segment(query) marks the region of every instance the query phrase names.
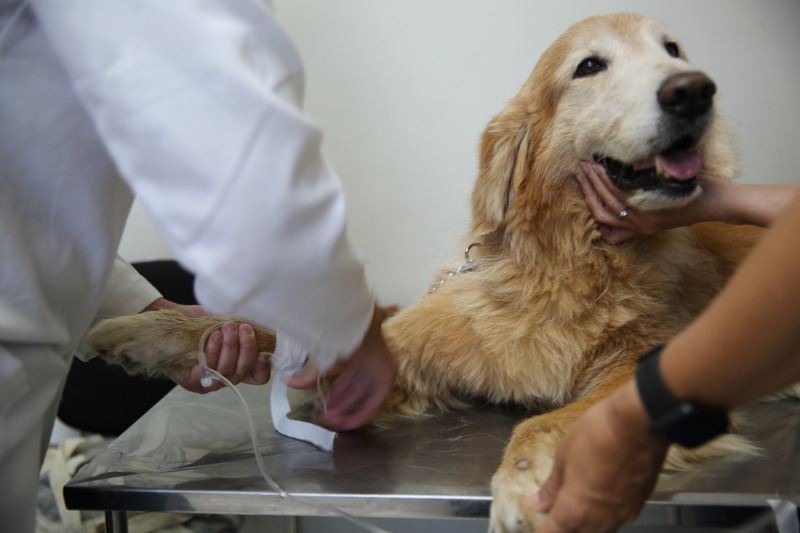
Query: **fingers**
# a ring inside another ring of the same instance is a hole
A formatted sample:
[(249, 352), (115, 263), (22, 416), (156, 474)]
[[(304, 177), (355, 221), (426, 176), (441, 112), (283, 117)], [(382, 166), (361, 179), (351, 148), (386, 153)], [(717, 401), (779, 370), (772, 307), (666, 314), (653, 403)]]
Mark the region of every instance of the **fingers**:
[(232, 356), (235, 360), (235, 368), (232, 382), (239, 383), (243, 381), (251, 372), (255, 367), (258, 360), (258, 351), (255, 336), (251, 326), (244, 324), (238, 328), (234, 328), (230, 333), (232, 337), (231, 346), (232, 350)]
[(631, 523), (636, 519), (638, 512), (631, 509), (621, 510), (613, 510), (609, 513), (594, 504), (583, 501), (571, 494), (567, 494), (555, 501), (544, 522), (536, 529), (536, 533), (613, 533), (618, 531), (621, 526)]
[(369, 422), (376, 416), (391, 390), (396, 376), (396, 370), (393, 359), (383, 338), (380, 325), (380, 314), (376, 309), (372, 323), (363, 343), (351, 356), (345, 364), (341, 375), (334, 381), (327, 399), (327, 411), (317, 420), (321, 425), (340, 431), (353, 429)]
[(223, 335), (221, 331), (214, 331), (209, 336), (206, 342), (206, 346), (203, 350), (208, 367), (215, 369), (219, 366), (219, 362), (223, 340)]
[(252, 384), (262, 384), (268, 381), (270, 373), (269, 360), (259, 361), (258, 346), (253, 328), (247, 324), (238, 325), (231, 320), (223, 324), (220, 332), (214, 332), (209, 338), (206, 348), (206, 354), (209, 366), (213, 368), (210, 355), (212, 356), (219, 352), (219, 358), (215, 369), (235, 385), (244, 382)]
[(603, 533), (616, 531), (620, 525), (632, 521), (632, 518), (621, 518), (613, 511), (607, 514), (608, 505), (602, 505), (598, 508), (595, 502), (590, 499), (576, 497), (575, 493), (564, 488), (562, 495), (563, 471), (563, 462), (559, 466), (558, 461), (556, 467), (538, 493), (527, 499), (529, 508), (538, 512), (547, 513), (546, 519), (535, 533)]
[(317, 422), (328, 428), (342, 431), (355, 428), (368, 422), (371, 417), (361, 420), (370, 413), (362, 413), (358, 407), (360, 403), (369, 399), (368, 384), (358, 380), (357, 376), (350, 368), (346, 368), (344, 372), (335, 380), (325, 401), (325, 410), (318, 418)]
[(254, 385), (262, 385), (267, 383), (271, 376), (271, 367), (269, 359), (265, 358), (265, 359), (257, 361), (254, 367), (242, 381), (244, 383)]
[[(582, 522), (579, 520), (572, 522), (563, 520), (563, 510), (564, 506), (563, 502), (557, 501), (557, 497), (562, 484), (561, 469), (556, 470), (554, 467), (554, 471), (542, 487), (539, 492), (528, 499), (527, 502), (532, 510), (543, 513), (549, 513), (542, 525), (537, 529), (537, 533), (572, 533), (579, 531), (578, 526)], [(571, 510), (571, 514), (575, 514), (574, 506)]]
[(336, 431), (345, 431), (357, 428), (370, 422), (378, 413), (384, 400), (363, 387), (359, 387), (360, 390), (348, 391), (345, 402), (329, 404), (326, 412), (318, 418), (318, 423), (323, 426)]
[(555, 466), (547, 479), (538, 492), (529, 497), (526, 501), (529, 508), (537, 512), (546, 513), (550, 511), (555, 501), (557, 495), (562, 483), (563, 469), (563, 465), (557, 456)]
[[(238, 384), (241, 380), (243, 376), (237, 374), (239, 354), (239, 334), (237, 325), (231, 321), (224, 323), (221, 329), (222, 338), (221, 347), (218, 343), (219, 336), (216, 331), (212, 336), (217, 342), (211, 345), (211, 337), (207, 343), (206, 352), (219, 349), (219, 359), (215, 369), (228, 379), (234, 384)], [(243, 355), (247, 358), (247, 354)]]
[[(208, 337), (204, 350), (207, 365), (221, 374), (233, 384), (245, 383), (257, 385), (265, 384), (270, 378), (271, 370), (268, 358), (260, 361), (255, 333), (250, 325), (244, 324), (239, 326), (233, 321), (225, 322), (220, 330), (212, 332)], [(202, 369), (199, 364), (179, 375), (172, 375), (171, 378), (184, 388), (193, 392), (205, 393), (220, 389), (226, 384), (214, 379), (209, 387), (203, 387), (201, 383)]]
[(602, 224), (598, 226), (598, 228), (604, 240), (610, 244), (618, 244), (626, 241), (637, 235), (636, 232), (625, 228), (613, 227)]
[(669, 445), (649, 432), (649, 418), (641, 407), (634, 406), (627, 409), (631, 394), (638, 394), (632, 382), (612, 396), (595, 405), (574, 423), (559, 444), (552, 473), (542, 486), (538, 494), (526, 500), (531, 511), (547, 512), (547, 517), (535, 533), (604, 533), (617, 531), (619, 527), (635, 519), (654, 487)]
[[(325, 427), (339, 431), (350, 430), (361, 426), (372, 420), (379, 411), (390, 391), (396, 374), (393, 363), (387, 349), (386, 353), (377, 353), (371, 358), (356, 353), (343, 367), (342, 373), (335, 379), (325, 400), (325, 408), (316, 421)], [(316, 387), (321, 372), (313, 362), (308, 362), (300, 372), (290, 377), (286, 384), (291, 387), (301, 389)], [(367, 355), (373, 355), (370, 351)]]
[(611, 224), (616, 223), (615, 217), (611, 216), (609, 212), (606, 208), (606, 203), (599, 195), (589, 175), (592, 171), (590, 166), (588, 171), (584, 163), (585, 172), (579, 176), (579, 183), (584, 193), (585, 200), (591, 212), (597, 221), (601, 224)]
[[(556, 498), (561, 488), (563, 480), (563, 459), (559, 449), (556, 455), (553, 468), (545, 483), (541, 486), (540, 490), (527, 498), (525, 502), (529, 510), (540, 513), (550, 513), (556, 502)], [(554, 520), (549, 517), (537, 530), (537, 533), (550, 531), (552, 533), (564, 531), (554, 524)]]
[(614, 204), (624, 209), (624, 202), (621, 201), (624, 197), (624, 193), (616, 187), (606, 173), (602, 165), (593, 163), (584, 160), (581, 165), (587, 177), (591, 182), (593, 187), (597, 190), (599, 197), (608, 205)]
[[(342, 431), (356, 428), (372, 420), (379, 411), (392, 388), (396, 374), (394, 362), (383, 337), (381, 327), (382, 311), (376, 306), (373, 312), (372, 320), (361, 344), (343, 365), (341, 374), (335, 379), (325, 400), (326, 404), (324, 412), (318, 419), (318, 423), (333, 430)], [(288, 385), (294, 388), (308, 388), (316, 385), (320, 372), (310, 361), (303, 369), (288, 380)]]
[(598, 222), (614, 227), (624, 225), (625, 219), (633, 214), (631, 209), (627, 207), (624, 201), (624, 194), (614, 186), (600, 166), (587, 162), (583, 162), (582, 167), (584, 171), (580, 183), (586, 197), (587, 204)]
[(212, 381), (211, 385), (207, 387), (203, 386), (201, 382), (202, 377), (202, 369), (198, 363), (187, 370), (177, 373), (170, 373), (169, 377), (179, 385), (188, 391), (200, 394), (203, 394), (217, 390), (225, 385), (217, 380)]
[(258, 350), (258, 346), (255, 333), (250, 325), (246, 324), (242, 324), (239, 328), (238, 332), (239, 336), (239, 358), (237, 362), (237, 375), (243, 376), (241, 382), (254, 385), (263, 385), (269, 381), (271, 374), (271, 368), (269, 359), (267, 357), (261, 358)]
[(334, 382), (329, 395), (326, 399), (327, 409), (318, 419), (319, 423), (326, 427), (341, 431), (357, 428), (369, 422), (378, 412), (385, 398), (376, 384), (363, 377), (359, 377), (358, 372), (353, 372), (348, 369)]
[(617, 244), (628, 240), (637, 235), (638, 213), (623, 202), (624, 194), (616, 188), (607, 176), (600, 165), (596, 165), (589, 162), (582, 162), (584, 172), (579, 178), (579, 183), (583, 191), (587, 206), (598, 223), (598, 229), (606, 242)]
[(286, 384), (290, 387), (298, 389), (307, 389), (316, 386), (316, 385), (321, 374), (318, 368), (313, 361), (308, 361), (300, 371), (289, 378)]
[[(371, 421), (379, 411), (393, 384), (395, 372), (391, 359), (386, 363), (383, 355), (376, 355), (373, 361), (367, 360), (369, 364), (364, 364), (364, 360), (357, 356), (345, 363), (343, 371), (334, 381), (325, 400), (325, 408), (317, 420), (319, 424), (334, 430), (343, 431), (359, 427)], [(305, 389), (316, 387), (321, 372), (313, 362), (308, 362), (300, 372), (290, 377), (287, 383), (291, 388)]]

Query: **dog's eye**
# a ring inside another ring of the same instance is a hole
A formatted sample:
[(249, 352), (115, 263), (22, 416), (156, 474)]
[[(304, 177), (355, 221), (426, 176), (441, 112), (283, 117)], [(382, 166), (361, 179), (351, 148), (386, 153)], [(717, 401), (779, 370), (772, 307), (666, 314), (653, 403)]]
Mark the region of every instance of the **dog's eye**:
[(673, 57), (678, 58), (680, 54), (678, 45), (674, 42), (666, 42), (664, 46), (668, 54)]
[(583, 60), (578, 66), (572, 78), (581, 78), (594, 75), (606, 69), (606, 65), (603, 61), (596, 57), (590, 57)]

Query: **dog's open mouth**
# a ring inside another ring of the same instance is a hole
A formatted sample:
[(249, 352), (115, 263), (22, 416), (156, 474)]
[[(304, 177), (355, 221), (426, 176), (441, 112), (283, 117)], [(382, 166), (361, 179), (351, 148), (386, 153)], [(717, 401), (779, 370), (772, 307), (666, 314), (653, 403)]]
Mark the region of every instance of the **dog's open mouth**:
[(612, 158), (594, 155), (595, 162), (602, 164), (608, 176), (619, 189), (625, 192), (637, 190), (651, 191), (658, 190), (676, 197), (689, 195), (697, 188), (697, 175), (700, 171), (702, 166), (702, 158), (699, 149), (688, 149), (675, 148), (655, 156), (633, 164), (626, 164)]

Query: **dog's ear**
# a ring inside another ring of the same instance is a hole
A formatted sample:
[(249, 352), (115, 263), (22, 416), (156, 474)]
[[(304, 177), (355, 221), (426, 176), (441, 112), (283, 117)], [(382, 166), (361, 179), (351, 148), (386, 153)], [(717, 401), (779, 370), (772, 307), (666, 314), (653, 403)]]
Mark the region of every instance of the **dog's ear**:
[(519, 92), (487, 126), (481, 138), (479, 171), (472, 195), (472, 232), (477, 235), (483, 235), (497, 231), (507, 221), (516, 196), (523, 193), (531, 177), (536, 173), (546, 172), (546, 169), (537, 169), (537, 159), (548, 137), (558, 105), (560, 94), (568, 85), (557, 76), (564, 62), (567, 45), (557, 43), (544, 53)]
[(513, 196), (522, 184), (529, 165), (529, 158), (532, 148), (531, 143), (530, 114), (519, 101), (513, 101), (488, 124), (482, 136), (479, 173), (472, 194), (472, 229), (475, 234), (485, 234), (495, 231), (503, 222)]

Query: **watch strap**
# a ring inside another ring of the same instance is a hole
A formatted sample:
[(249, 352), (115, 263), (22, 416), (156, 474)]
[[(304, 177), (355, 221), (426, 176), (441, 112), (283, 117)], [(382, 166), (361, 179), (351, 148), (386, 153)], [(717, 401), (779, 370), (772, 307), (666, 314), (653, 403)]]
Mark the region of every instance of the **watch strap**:
[(665, 345), (661, 344), (648, 351), (640, 358), (636, 373), (636, 384), (644, 406), (651, 418), (651, 431), (660, 438), (690, 448), (698, 446), (726, 432), (728, 425), (728, 419), (725, 413), (689, 402), (679, 402), (664, 383), (658, 364), (660, 355)]
[(663, 380), (659, 367), (659, 356), (665, 345), (659, 344), (640, 357), (636, 372), (636, 380), (639, 393), (645, 408), (653, 420), (657, 420), (677, 408), (680, 404), (668, 388)]

